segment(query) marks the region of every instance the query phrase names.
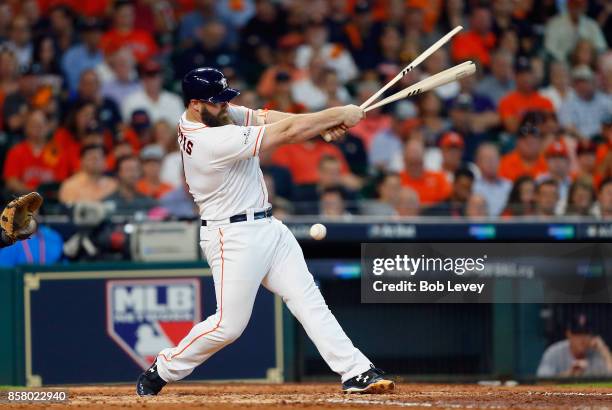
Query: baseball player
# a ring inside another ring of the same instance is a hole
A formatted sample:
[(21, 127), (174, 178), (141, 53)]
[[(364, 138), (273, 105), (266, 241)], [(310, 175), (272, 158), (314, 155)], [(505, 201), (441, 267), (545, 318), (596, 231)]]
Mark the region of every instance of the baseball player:
[(186, 109), (178, 124), (178, 137), (186, 181), (201, 214), (200, 244), (212, 271), (216, 291), (217, 311), (204, 321), (194, 326), (187, 336), (175, 347), (162, 350), (151, 367), (137, 379), (137, 393), (142, 396), (158, 394), (165, 384), (183, 379), (215, 353), (238, 338), (248, 323), (260, 284), (281, 297), (292, 313), (300, 322), (330, 368), (341, 376), (343, 391), (376, 393), (392, 390), (395, 386), (352, 343), (328, 308), (306, 265), (300, 246), (288, 228), (273, 217), (258, 157), (262, 152), (271, 151), (284, 144), (306, 141), (330, 129), (336, 138), (347, 128), (356, 125), (364, 116), (362, 109), (353, 105), (332, 108), (315, 113), (293, 115), (274, 111), (254, 110), (229, 103), (240, 91), (228, 87), (227, 80), (220, 71), (210, 68), (197, 68), (183, 78), (182, 87)]

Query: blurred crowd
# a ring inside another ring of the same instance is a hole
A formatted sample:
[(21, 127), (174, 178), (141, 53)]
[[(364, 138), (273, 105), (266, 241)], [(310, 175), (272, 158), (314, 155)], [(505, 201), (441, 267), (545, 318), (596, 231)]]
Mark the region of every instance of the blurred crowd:
[(47, 198), (45, 213), (64, 212), (82, 202), (101, 203), (113, 213), (157, 218), (197, 216), (185, 185), (174, 129), (184, 108), (179, 89), (182, 76), (194, 67), (211, 66), (223, 69), (233, 87), (243, 92), (233, 103), (250, 107), (301, 113), (349, 103), (360, 104), (445, 33), (459, 24), (465, 27), (451, 42), (402, 79), (402, 87), (470, 58), (478, 64), (477, 74), (408, 100), (368, 112), (367, 118), (332, 145), (319, 139), (284, 147), (260, 159), (276, 216), (311, 213), (339, 219), (354, 215), (484, 217), (551, 217), (565, 215), (612, 218), (612, 0), (369, 0), (90, 0), (6, 0), (0, 3), (0, 161), (4, 197), (37, 189)]

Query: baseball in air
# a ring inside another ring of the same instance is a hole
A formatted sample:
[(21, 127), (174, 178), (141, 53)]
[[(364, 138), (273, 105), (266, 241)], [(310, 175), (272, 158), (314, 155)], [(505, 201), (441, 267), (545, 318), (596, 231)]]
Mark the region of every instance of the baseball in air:
[(326, 227), (322, 224), (318, 223), (313, 225), (312, 225), (310, 229), (310, 235), (313, 239), (317, 240), (321, 240), (325, 238), (327, 231)]

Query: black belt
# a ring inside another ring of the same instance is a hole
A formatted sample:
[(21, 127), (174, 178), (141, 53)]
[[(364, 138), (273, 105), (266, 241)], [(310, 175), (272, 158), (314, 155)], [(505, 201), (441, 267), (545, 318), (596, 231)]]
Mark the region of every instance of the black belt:
[[(254, 213), (253, 220), (264, 219), (272, 216), (272, 209), (271, 207), (266, 210)], [(229, 220), (230, 223), (242, 222), (247, 221), (248, 218), (246, 213), (238, 214), (230, 217)], [(201, 222), (202, 226), (207, 226), (207, 220), (202, 220)]]

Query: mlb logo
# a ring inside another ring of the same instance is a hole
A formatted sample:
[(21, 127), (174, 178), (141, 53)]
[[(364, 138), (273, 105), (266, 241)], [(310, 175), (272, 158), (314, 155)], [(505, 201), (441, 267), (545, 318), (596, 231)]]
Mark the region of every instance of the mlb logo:
[(107, 331), (110, 337), (144, 370), (151, 364), (161, 350), (177, 345), (196, 323), (201, 321), (200, 283), (198, 279), (176, 279), (136, 280), (124, 280), (108, 281), (106, 285), (107, 315)]

